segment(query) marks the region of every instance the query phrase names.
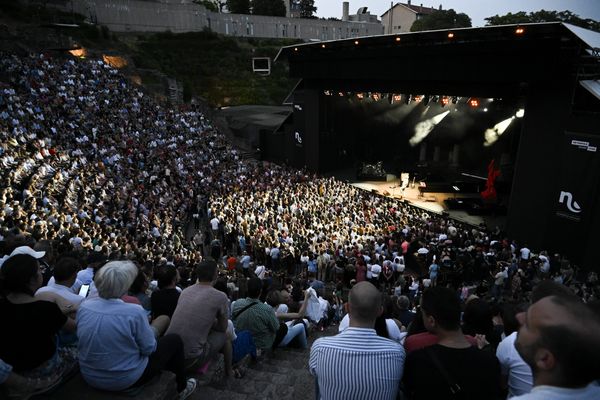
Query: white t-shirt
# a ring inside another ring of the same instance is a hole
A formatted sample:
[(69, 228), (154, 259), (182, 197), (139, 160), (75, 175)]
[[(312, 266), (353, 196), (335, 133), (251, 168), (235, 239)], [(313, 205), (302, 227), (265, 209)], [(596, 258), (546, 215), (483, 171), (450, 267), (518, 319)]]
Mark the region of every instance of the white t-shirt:
[(75, 305), (79, 305), (85, 298), (76, 294), (71, 291), (71, 289), (65, 286), (54, 283), (50, 284), (49, 282), (48, 286), (45, 286), (38, 289), (35, 294), (40, 294), (46, 292), (55, 293), (63, 298), (67, 301)]
[(378, 278), (379, 276), (382, 271), (382, 267), (381, 266), (377, 264), (373, 264), (371, 267), (371, 274), (373, 278)]
[[(393, 319), (386, 319), (386, 325), (388, 332), (389, 339), (390, 339), (402, 344), (407, 335), (407, 332), (401, 332), (399, 327)], [(340, 322), (338, 329), (340, 333), (349, 327), (349, 314), (346, 314)]]
[(596, 383), (592, 383), (584, 388), (577, 389), (561, 388), (560, 387), (546, 386), (545, 385), (534, 387), (530, 393), (515, 397), (510, 400), (591, 400), (596, 400), (600, 399), (600, 387)]
[(531, 250), (526, 247), (524, 247), (520, 249), (520, 251), (521, 259), (526, 260), (528, 260), (530, 256)]
[(533, 381), (531, 368), (525, 363), (517, 351), (514, 344), (517, 336), (517, 332), (513, 332), (499, 343), (496, 353), (496, 356), (500, 363), (502, 375), (508, 376), (508, 384), (509, 390), (508, 397), (517, 396), (528, 393), (532, 390)]
[(219, 228), (219, 224), (220, 222), (218, 218), (216, 217), (214, 217), (214, 218), (210, 220), (210, 222), (212, 230), (218, 230)]

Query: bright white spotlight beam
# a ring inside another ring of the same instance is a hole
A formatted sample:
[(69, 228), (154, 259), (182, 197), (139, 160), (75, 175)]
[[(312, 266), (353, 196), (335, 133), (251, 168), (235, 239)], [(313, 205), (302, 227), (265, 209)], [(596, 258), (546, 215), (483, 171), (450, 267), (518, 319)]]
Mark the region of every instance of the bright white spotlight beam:
[(485, 131), (484, 136), (485, 139), (484, 146), (488, 147), (494, 144), (507, 129), (515, 118), (514, 116), (502, 121), (497, 124), (492, 128)]
[(435, 127), (438, 124), (448, 115), (450, 111), (448, 110), (444, 112), (433, 117), (429, 119), (418, 123), (415, 127), (415, 134), (409, 140), (409, 144), (413, 147), (420, 143), (423, 139), (424, 140)]

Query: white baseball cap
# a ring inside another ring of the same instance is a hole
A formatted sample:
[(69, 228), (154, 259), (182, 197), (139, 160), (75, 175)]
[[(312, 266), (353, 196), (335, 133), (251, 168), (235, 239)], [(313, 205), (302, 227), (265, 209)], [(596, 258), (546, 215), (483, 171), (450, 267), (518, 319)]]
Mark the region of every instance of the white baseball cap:
[(45, 251), (37, 251), (39, 252), (34, 251), (31, 247), (27, 246), (22, 246), (15, 248), (11, 254), (0, 259), (0, 269), (4, 263), (5, 262), (12, 257), (16, 255), (28, 255), (37, 259), (44, 257), (45, 253)]
[(16, 248), (15, 248), (11, 254), (10, 253), (10, 257), (17, 255), (23, 254), (31, 256), (37, 259), (44, 257), (46, 252), (44, 251), (34, 251), (31, 247), (27, 246), (21, 246)]

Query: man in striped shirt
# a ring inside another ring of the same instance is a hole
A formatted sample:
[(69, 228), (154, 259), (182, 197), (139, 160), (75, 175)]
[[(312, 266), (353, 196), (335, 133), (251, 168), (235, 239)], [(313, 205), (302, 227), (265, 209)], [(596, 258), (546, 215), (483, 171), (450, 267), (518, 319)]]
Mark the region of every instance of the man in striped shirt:
[(317, 383), (317, 399), (326, 400), (379, 399), (377, 400), (396, 399), (400, 380), (402, 376), (405, 357), (405, 352), (402, 346), (391, 340), (379, 337), (374, 329), (375, 320), (383, 311), (380, 292), (369, 282), (360, 282), (352, 288), (349, 297), (348, 310), (350, 318), (349, 328), (336, 336), (321, 338), (315, 341), (311, 349), (309, 367), (311, 374), (315, 376)]

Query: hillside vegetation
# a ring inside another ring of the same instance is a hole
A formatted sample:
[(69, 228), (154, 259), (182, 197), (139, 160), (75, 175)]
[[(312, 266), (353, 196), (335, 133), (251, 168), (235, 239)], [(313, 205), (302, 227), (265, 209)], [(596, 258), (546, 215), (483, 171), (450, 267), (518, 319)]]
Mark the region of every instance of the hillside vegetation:
[[(107, 27), (88, 24), (81, 15), (59, 12), (49, 7), (37, 6), (22, 6), (17, 2), (0, 2), (0, 14), (4, 21), (9, 20), (20, 25), (19, 30), (27, 33), (27, 39), (30, 43), (37, 36), (42, 43), (45, 30), (52, 33), (66, 36), (87, 49), (92, 53), (105, 52), (122, 55), (134, 61), (136, 68), (157, 70), (183, 83), (185, 100), (189, 100), (192, 96), (198, 96), (212, 106), (254, 104), (279, 105), (293, 88), (296, 82), (288, 78), (288, 68), (285, 61), (271, 64), (271, 74), (267, 76), (258, 75), (252, 71), (252, 57), (269, 57), (273, 59), (281, 47), (297, 43), (291, 40), (236, 38), (219, 35), (209, 31), (179, 34), (174, 34), (169, 32), (153, 34), (119, 34), (109, 31)], [(48, 26), (53, 23), (78, 24), (78, 28), (53, 28)], [(150, 83), (151, 75), (142, 73), (142, 83)]]
[(157, 69), (184, 83), (184, 94), (190, 91), (202, 97), (214, 106), (248, 104), (257, 104), (280, 105), (295, 83), (288, 78), (287, 64), (283, 62), (272, 64), (270, 76), (262, 76), (252, 72), (252, 57), (275, 57), (281, 46), (295, 43), (290, 41), (231, 38), (205, 31), (204, 32), (177, 34), (163, 33), (139, 37), (134, 45), (133, 58), (137, 67)]

